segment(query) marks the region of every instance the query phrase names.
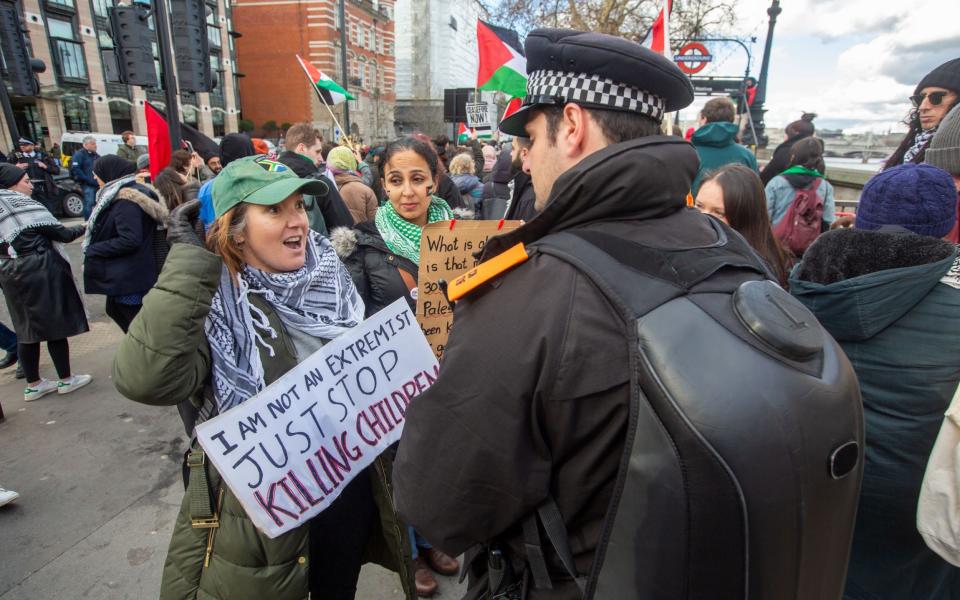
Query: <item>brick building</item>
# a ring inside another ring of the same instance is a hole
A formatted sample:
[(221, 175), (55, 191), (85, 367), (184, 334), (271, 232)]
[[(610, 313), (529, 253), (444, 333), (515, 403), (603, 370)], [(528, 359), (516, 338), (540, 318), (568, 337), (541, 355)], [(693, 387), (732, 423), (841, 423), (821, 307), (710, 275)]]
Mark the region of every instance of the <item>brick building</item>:
[[(143, 104), (147, 100), (164, 108), (164, 95), (160, 89), (149, 89), (110, 82), (108, 78), (110, 57), (113, 46), (107, 12), (118, 0), (23, 0), (16, 3), (21, 17), (27, 27), (30, 50), (33, 57), (43, 60), (48, 69), (39, 75), (40, 93), (37, 97), (12, 96), (12, 102), (16, 123), (21, 134), (40, 141), (46, 147), (59, 142), (64, 132), (71, 131), (118, 133), (129, 129), (140, 135), (147, 135)], [(239, 107), (235, 84), (236, 66), (229, 0), (205, 0), (211, 12), (206, 21), (212, 69), (219, 73), (220, 86), (211, 93), (185, 93), (181, 95), (182, 119), (212, 137), (236, 130)], [(5, 127), (0, 127), (0, 145), (6, 151), (14, 145)]]
[[(311, 121), (323, 132), (326, 139), (332, 139), (334, 123), (315, 92), (311, 90), (294, 56), (300, 55), (348, 90), (356, 99), (349, 102), (352, 133), (369, 143), (394, 138), (395, 78), (393, 0), (346, 0), (349, 75), (346, 82), (341, 72), (340, 25), (336, 0), (233, 0), (235, 25), (244, 36), (237, 40), (238, 59), (243, 66), (244, 74), (239, 83), (244, 118), (253, 121), (258, 131), (265, 122), (273, 121), (277, 124)], [(343, 111), (341, 105), (332, 108), (342, 123)]]

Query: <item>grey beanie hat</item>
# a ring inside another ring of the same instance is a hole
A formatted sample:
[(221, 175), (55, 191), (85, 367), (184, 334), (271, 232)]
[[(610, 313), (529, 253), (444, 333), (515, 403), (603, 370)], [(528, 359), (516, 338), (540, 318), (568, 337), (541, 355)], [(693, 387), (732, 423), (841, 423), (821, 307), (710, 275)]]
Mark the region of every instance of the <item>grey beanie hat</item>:
[(946, 171), (955, 177), (960, 177), (960, 105), (953, 108), (950, 112), (941, 122), (926, 151), (924, 162)]

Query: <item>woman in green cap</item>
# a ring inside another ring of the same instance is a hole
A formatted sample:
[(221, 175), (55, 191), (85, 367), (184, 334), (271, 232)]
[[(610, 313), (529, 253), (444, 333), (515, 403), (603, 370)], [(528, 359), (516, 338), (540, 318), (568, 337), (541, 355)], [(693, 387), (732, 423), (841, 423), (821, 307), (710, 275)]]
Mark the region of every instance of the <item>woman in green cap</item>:
[[(368, 317), (400, 298), (404, 298), (415, 309), (422, 228), (429, 223), (454, 219), (455, 214), (444, 200), (432, 194), (437, 185), (438, 157), (424, 142), (414, 138), (404, 138), (387, 145), (383, 159), (383, 185), (388, 201), (377, 210), (374, 220), (358, 224), (354, 229), (338, 228), (332, 232), (331, 239), (364, 300)], [(459, 568), (459, 562), (434, 548), (410, 528), (408, 532), (412, 541), (413, 563), (417, 593), (422, 597), (431, 596), (439, 587), (431, 571), (447, 575), (455, 574)]]
[[(161, 275), (121, 343), (113, 365), (116, 389), (131, 400), (154, 405), (179, 405), (187, 432), (192, 438), (195, 425), (248, 400), (322, 346), (363, 321), (365, 305), (329, 241), (310, 230), (301, 194), (326, 194), (324, 182), (300, 178), (282, 164), (258, 155), (233, 162), (221, 172), (212, 186), (216, 217), (204, 244), (197, 235), (198, 201), (187, 202), (172, 213), (168, 237), (172, 247)], [(394, 513), (388, 478), (392, 468), (384, 455), (354, 477), (330, 506), (303, 525), (272, 539), (260, 532), (194, 441), (187, 459), (187, 490), (175, 525), (161, 583), (161, 599), (308, 599), (353, 600), (362, 563), (373, 560), (399, 573), (407, 598), (413, 598), (409, 545)]]

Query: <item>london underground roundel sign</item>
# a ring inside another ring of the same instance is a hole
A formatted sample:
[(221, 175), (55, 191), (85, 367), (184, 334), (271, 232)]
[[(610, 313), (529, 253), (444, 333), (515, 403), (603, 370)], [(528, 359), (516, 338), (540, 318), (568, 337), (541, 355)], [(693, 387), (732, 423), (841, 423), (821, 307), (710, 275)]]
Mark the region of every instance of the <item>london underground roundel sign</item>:
[(690, 42), (682, 47), (674, 57), (675, 61), (683, 72), (690, 75), (695, 74), (703, 70), (713, 58), (705, 46), (699, 42)]

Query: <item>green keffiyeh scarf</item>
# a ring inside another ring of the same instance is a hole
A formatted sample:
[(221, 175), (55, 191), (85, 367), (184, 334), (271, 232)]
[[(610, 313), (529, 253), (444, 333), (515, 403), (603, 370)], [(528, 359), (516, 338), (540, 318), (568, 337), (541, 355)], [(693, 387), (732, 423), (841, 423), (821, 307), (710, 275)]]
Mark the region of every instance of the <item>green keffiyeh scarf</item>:
[[(389, 249), (394, 253), (410, 260), (415, 264), (419, 265), (422, 228), (406, 220), (396, 212), (391, 202), (387, 202), (378, 209), (375, 218), (375, 224)], [(455, 216), (446, 201), (433, 195), (428, 210), (427, 224), (451, 219)]]
[(787, 169), (781, 173), (781, 175), (794, 174), (807, 175), (812, 176), (823, 179), (824, 175), (818, 171), (814, 169), (810, 169), (799, 165), (795, 165)]

